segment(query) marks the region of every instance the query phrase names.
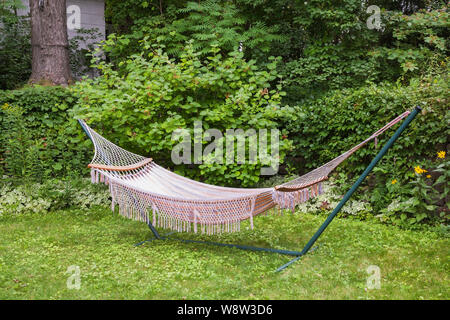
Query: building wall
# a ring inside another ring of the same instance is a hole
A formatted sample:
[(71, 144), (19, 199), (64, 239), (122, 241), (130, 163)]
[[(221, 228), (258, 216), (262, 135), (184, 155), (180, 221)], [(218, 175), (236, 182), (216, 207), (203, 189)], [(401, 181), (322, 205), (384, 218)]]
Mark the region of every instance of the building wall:
[[(86, 47), (88, 44), (97, 43), (105, 39), (105, 29), (104, 6), (104, 0), (67, 0), (66, 3), (68, 9), (67, 13), (68, 27), (68, 34), (69, 40), (79, 34), (79, 28), (88, 29), (96, 29), (97, 37), (89, 40), (85, 43), (80, 43), (80, 48)], [(21, 15), (29, 15), (29, 0), (22, 0), (22, 3), (25, 5), (26, 9), (22, 9), (17, 12)], [(37, 1), (39, 0), (32, 0)]]

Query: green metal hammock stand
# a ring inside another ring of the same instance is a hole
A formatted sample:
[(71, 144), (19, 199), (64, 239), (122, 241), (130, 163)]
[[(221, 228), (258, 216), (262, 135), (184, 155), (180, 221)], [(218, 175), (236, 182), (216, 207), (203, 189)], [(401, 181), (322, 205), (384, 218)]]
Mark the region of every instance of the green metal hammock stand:
[[(154, 238), (137, 243), (135, 247), (154, 240), (163, 240), (167, 239), (190, 243), (206, 244), (239, 249), (273, 253), (294, 256), (290, 261), (275, 270), (279, 272), (298, 260), (303, 256), (317, 248), (313, 246), (317, 240), (364, 180), (402, 133), (421, 110), (417, 105), (408, 115), (401, 125), (372, 161), (334, 209), (301, 251), (293, 251), (280, 249), (266, 248), (206, 241), (171, 238), (169, 236), (179, 231), (189, 231), (192, 223), (196, 226), (198, 222), (191, 216), (183, 218), (188, 224), (181, 227), (180, 221), (170, 220), (172, 224), (166, 225), (164, 221), (169, 217), (170, 210), (165, 209), (167, 213), (160, 212), (164, 207), (164, 201), (169, 201), (170, 205), (178, 204), (180, 200), (174, 200), (168, 197), (161, 197), (141, 188), (140, 185), (123, 183), (118, 180), (136, 179), (118, 175), (118, 172), (135, 173), (143, 175), (140, 169), (150, 163), (152, 159), (136, 158), (129, 165), (124, 165), (123, 161), (117, 166), (112, 166), (114, 160), (111, 154), (111, 149), (119, 147), (112, 144), (88, 127), (84, 121), (78, 120), (84, 131), (93, 142), (96, 148), (96, 154), (91, 165), (93, 182), (99, 180), (110, 185), (114, 205), (114, 195), (122, 197), (118, 201), (120, 209), (121, 203), (125, 208), (132, 207), (122, 215), (145, 222), (153, 233)], [(313, 186), (327, 177), (321, 177), (312, 181), (307, 179), (300, 180), (295, 183), (287, 183), (275, 188), (274, 193), (278, 190), (300, 192), (307, 189), (307, 198), (314, 193)], [(273, 203), (268, 204), (260, 201), (262, 208), (258, 211), (255, 207), (255, 189), (247, 189), (250, 194), (251, 190), (254, 198), (250, 198), (251, 212), (244, 218), (250, 218), (253, 227), (253, 215), (257, 214), (274, 205)], [(157, 213), (161, 215), (163, 222), (157, 221), (163, 226), (174, 229), (175, 231), (161, 236), (154, 226)], [(289, 203), (294, 203), (291, 198), (281, 197), (280, 202), (275, 202), (281, 207), (285, 206), (294, 209)], [(149, 218), (146, 209), (151, 202), (153, 213), (153, 224)], [(339, 157), (345, 156), (338, 163), (344, 160), (361, 145), (357, 145), (347, 156), (347, 152)], [(121, 153), (136, 156), (120, 148)], [(190, 200), (199, 206), (206, 203)], [(107, 147), (100, 148), (101, 143), (108, 143)], [(385, 129), (374, 134), (370, 139), (375, 137)], [(336, 166), (333, 162), (328, 173)], [(257, 195), (266, 194), (265, 189)], [(191, 180), (176, 176), (180, 179), (184, 179), (192, 183)], [(222, 188), (221, 193), (229, 189)], [(230, 192), (236, 190), (229, 187)], [(215, 202), (216, 206), (222, 202)], [(150, 193), (151, 199), (147, 200)], [(315, 170), (323, 169), (324, 166)], [(229, 222), (220, 221), (225, 224)], [(133, 213), (133, 209), (138, 213)], [(369, 140), (368, 138), (363, 144)]]

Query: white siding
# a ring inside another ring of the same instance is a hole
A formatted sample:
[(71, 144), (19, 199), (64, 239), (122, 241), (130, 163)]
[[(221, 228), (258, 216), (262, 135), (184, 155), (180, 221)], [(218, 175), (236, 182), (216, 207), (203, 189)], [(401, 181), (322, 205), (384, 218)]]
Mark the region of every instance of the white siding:
[[(101, 41), (105, 39), (105, 30), (104, 7), (104, 0), (67, 0), (66, 2), (67, 8), (71, 5), (77, 5), (80, 9), (81, 28), (86, 29), (97, 29), (97, 33), (100, 34), (98, 38), (88, 42), (91, 43), (96, 43)], [(29, 14), (29, 0), (22, 0), (22, 2), (27, 8), (19, 10), (19, 15), (25, 15)], [(77, 35), (77, 30), (68, 30), (68, 35), (69, 39)], [(70, 19), (70, 14), (68, 14), (68, 19)], [(84, 47), (83, 43), (81, 46)]]

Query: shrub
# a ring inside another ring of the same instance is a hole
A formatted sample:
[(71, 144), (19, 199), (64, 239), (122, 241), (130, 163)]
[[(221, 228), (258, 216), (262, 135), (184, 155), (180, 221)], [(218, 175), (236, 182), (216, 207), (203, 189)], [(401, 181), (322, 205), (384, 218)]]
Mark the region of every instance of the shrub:
[(450, 208), (448, 201), (449, 186), (448, 183), (450, 175), (449, 167), (450, 161), (446, 159), (446, 151), (439, 151), (435, 159), (426, 161), (420, 161), (424, 164), (414, 166), (415, 176), (409, 179), (395, 178), (386, 182), (387, 196), (383, 196), (389, 204), (387, 207), (381, 209), (378, 217), (383, 221), (392, 223), (398, 225), (405, 225), (410, 226), (420, 222), (448, 224)]
[(3, 171), (15, 177), (28, 178), (39, 176), (42, 171), (42, 163), (40, 157), (41, 153), (39, 151), (44, 147), (43, 143), (46, 143), (41, 139), (34, 139), (32, 132), (26, 126), (25, 121), (23, 121), (24, 113), (22, 108), (12, 106), (6, 103), (2, 107), (4, 115), (2, 126), (1, 146), (0, 149), (2, 156), (0, 159), (4, 166)]
[(304, 5), (293, 20), (300, 25), (298, 35), (306, 34), (300, 54), (292, 53), (293, 59), (289, 55), (281, 70), (285, 80), (284, 87), (289, 94), (286, 99), (291, 103), (310, 96), (318, 96), (332, 90), (365, 86), (370, 82), (379, 83), (385, 81), (408, 80), (427, 71), (432, 63), (444, 61), (449, 55), (448, 32), (448, 6), (445, 2), (431, 1), (427, 3), (417, 3), (411, 6), (393, 2), (377, 3), (381, 8), (379, 29), (369, 29), (367, 23), (370, 19), (367, 10), (370, 3), (353, 0), (342, 1), (320, 0), (313, 0)]
[[(415, 119), (388, 152), (368, 178), (368, 184), (363, 185), (365, 192), (356, 194), (357, 199), (366, 201), (373, 210), (373, 214), (383, 214), (383, 220), (399, 224), (403, 216), (409, 226), (418, 222), (430, 222), (440, 217), (440, 221), (445, 223), (448, 210), (443, 202), (436, 199), (443, 196), (443, 191), (437, 196), (417, 181), (414, 169), (416, 165), (432, 167), (427, 159), (435, 159), (437, 151), (443, 151), (447, 149), (449, 133), (448, 124), (450, 115), (447, 96), (448, 88), (447, 77), (434, 73), (433, 75), (413, 80), (407, 87), (396, 84), (371, 85), (355, 90), (345, 89), (331, 92), (319, 99), (307, 101), (295, 107), (296, 111), (287, 125), (295, 147), (292, 157), (287, 160), (291, 165), (305, 171), (315, 168), (332, 159), (368, 137), (375, 131), (399, 114), (417, 105), (424, 109)], [(359, 150), (342, 164), (338, 169), (342, 174), (338, 180), (342, 192), (349, 188), (354, 176), (362, 172), (398, 126), (383, 134), (379, 139), (378, 148), (372, 143)], [(394, 180), (404, 187), (400, 194), (390, 184)], [(392, 204), (390, 208), (396, 208), (389, 216), (383, 209)], [(402, 202), (402, 206), (394, 204)]]
[[(411, 159), (417, 159), (426, 158), (438, 151), (446, 148), (448, 133), (448, 124), (449, 119), (447, 90), (448, 86), (446, 78), (435, 78), (430, 81), (414, 81), (408, 86), (402, 86), (395, 84), (370, 85), (356, 90), (347, 89), (334, 91), (319, 99), (306, 101), (300, 105), (293, 107), (296, 111), (286, 125), (290, 132), (289, 136), (294, 142), (294, 149), (293, 156), (298, 158), (297, 165), (306, 169), (312, 169), (332, 159), (368, 137), (374, 132), (401, 113), (418, 105), (423, 108), (423, 113), (418, 115), (401, 137), (393, 146), (385, 157), (384, 162), (395, 161), (397, 169), (404, 173), (410, 167)], [(379, 145), (377, 149), (371, 144), (360, 150), (344, 163), (347, 172), (351, 171), (357, 173), (361, 172), (393, 133), (392, 129), (379, 137)]]
[(10, 183), (5, 183), (0, 186), (0, 216), (9, 214), (14, 215), (29, 213), (45, 213), (52, 211), (73, 208), (86, 209), (95, 206), (109, 207), (111, 203), (108, 190), (92, 183), (87, 179), (71, 177), (64, 179), (49, 179), (41, 183), (30, 183), (30, 182), (15, 186)]
[[(269, 27), (260, 19), (255, 19), (254, 15), (244, 13), (248, 3), (236, 3), (213, 0), (199, 2), (189, 1), (185, 3), (180, 3), (180, 9), (171, 4), (167, 9), (167, 13), (163, 15), (141, 14), (148, 7), (148, 3), (135, 5), (139, 10), (133, 14), (129, 7), (124, 13), (118, 4), (110, 7), (111, 15), (111, 19), (123, 24), (123, 19), (119, 21), (116, 14), (134, 15), (134, 25), (129, 24), (130, 29), (127, 34), (111, 35), (109, 39), (114, 41), (114, 45), (108, 45), (104, 47), (109, 57), (117, 62), (124, 59), (130, 54), (139, 52), (143, 49), (138, 45), (145, 34), (152, 42), (157, 41), (164, 44), (166, 52), (172, 57), (179, 57), (183, 52), (184, 43), (191, 39), (196, 40), (193, 44), (197, 52), (208, 56), (211, 44), (217, 45), (223, 53), (231, 52), (240, 46), (246, 57), (256, 58), (261, 55), (264, 62), (269, 55), (268, 53), (276, 43), (288, 39), (284, 34), (279, 32), (278, 27)], [(250, 4), (250, 10), (255, 9), (254, 4)]]
[(80, 172), (90, 158), (90, 147), (76, 121), (69, 115), (68, 111), (75, 102), (75, 98), (69, 90), (59, 87), (43, 87), (37, 86), (11, 91), (0, 91), (0, 126), (2, 133), (0, 137), (0, 174), (5, 174), (14, 178), (24, 178), (38, 180), (50, 177), (64, 176), (71, 172)]
[(445, 61), (448, 57), (449, 52), (448, 37), (448, 24), (449, 16), (447, 5), (443, 4), (441, 8), (435, 8), (433, 11), (431, 8), (423, 9), (410, 15), (405, 15), (395, 11), (391, 12), (385, 12), (386, 28), (392, 32), (392, 36), (395, 41), (395, 46), (383, 46), (375, 49), (369, 52), (369, 56), (377, 57), (379, 61), (385, 60), (396, 62), (390, 67), (394, 70), (398, 67), (399, 71), (398, 74), (404, 78), (408, 79), (426, 72), (430, 69), (430, 63)]
[[(172, 133), (181, 128), (188, 130), (194, 143), (194, 121), (202, 121), (203, 129), (216, 128), (227, 137), (226, 130), (238, 128), (244, 129), (277, 128), (279, 119), (288, 113), (289, 107), (280, 108), (280, 100), (283, 93), (280, 86), (270, 88), (270, 82), (277, 79), (275, 71), (277, 59), (272, 59), (265, 70), (259, 70), (253, 61), (244, 61), (242, 52), (234, 52), (225, 58), (218, 53), (219, 49), (212, 47), (209, 55), (203, 60), (189, 43), (185, 48), (179, 62), (170, 59), (160, 46), (152, 47), (144, 42), (145, 50), (153, 49), (149, 55), (134, 55), (119, 65), (119, 70), (114, 70), (110, 64), (99, 62), (97, 66), (104, 73), (99, 78), (78, 83), (73, 89), (79, 98), (75, 111), (76, 116), (87, 119), (92, 123), (100, 126), (100, 131), (112, 141), (137, 153), (150, 156), (163, 165), (172, 167), (179, 173), (213, 184), (248, 186), (258, 181), (262, 165), (260, 161), (256, 164), (211, 164), (193, 165), (189, 167), (173, 164), (170, 157), (173, 147), (180, 142), (172, 139)], [(290, 146), (288, 139), (280, 139), (280, 161), (283, 161), (286, 151)]]
[(0, 89), (14, 89), (24, 84), (28, 79), (31, 73), (31, 57), (30, 22), (29, 17), (22, 17), (15, 14), (12, 9), (18, 4), (10, 1), (4, 2), (0, 3)]

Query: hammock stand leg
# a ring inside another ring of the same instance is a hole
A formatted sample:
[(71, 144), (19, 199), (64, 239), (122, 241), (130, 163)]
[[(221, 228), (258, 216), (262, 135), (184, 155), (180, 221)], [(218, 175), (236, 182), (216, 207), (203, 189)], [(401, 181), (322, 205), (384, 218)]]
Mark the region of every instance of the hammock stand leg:
[[(143, 244), (146, 242), (150, 242), (154, 240), (162, 240), (168, 238), (169, 235), (176, 233), (175, 231), (171, 232), (168, 233), (162, 236), (161, 236), (153, 225), (152, 223), (148, 222), (148, 226), (149, 228), (152, 232), (154, 236), (154, 238), (153, 238), (139, 242), (139, 243), (134, 244), (134, 246), (138, 246)], [(143, 214), (142, 211), (141, 214)]]
[(281, 271), (293, 263), (299, 260), (303, 255), (307, 254), (309, 250), (345, 204), (363, 181), (389, 149), (393, 145), (397, 139), (415, 117), (421, 110), (421, 109), (418, 105), (404, 121), (394, 134), (376, 156), (358, 179), (332, 212), (301, 251), (300, 255), (290, 261), (277, 269), (276, 272)]
[(161, 237), (157, 231), (151, 223), (149, 221), (148, 226), (154, 235), (156, 239), (160, 239)]
[(168, 238), (168, 236), (174, 233), (177, 233), (175, 231), (168, 233), (162, 236), (161, 236), (158, 234), (159, 237), (157, 239), (156, 234), (154, 238), (148, 239), (135, 244), (134, 245), (134, 246), (138, 246), (144, 244), (146, 242), (150, 242), (154, 240), (163, 240), (167, 238)]

